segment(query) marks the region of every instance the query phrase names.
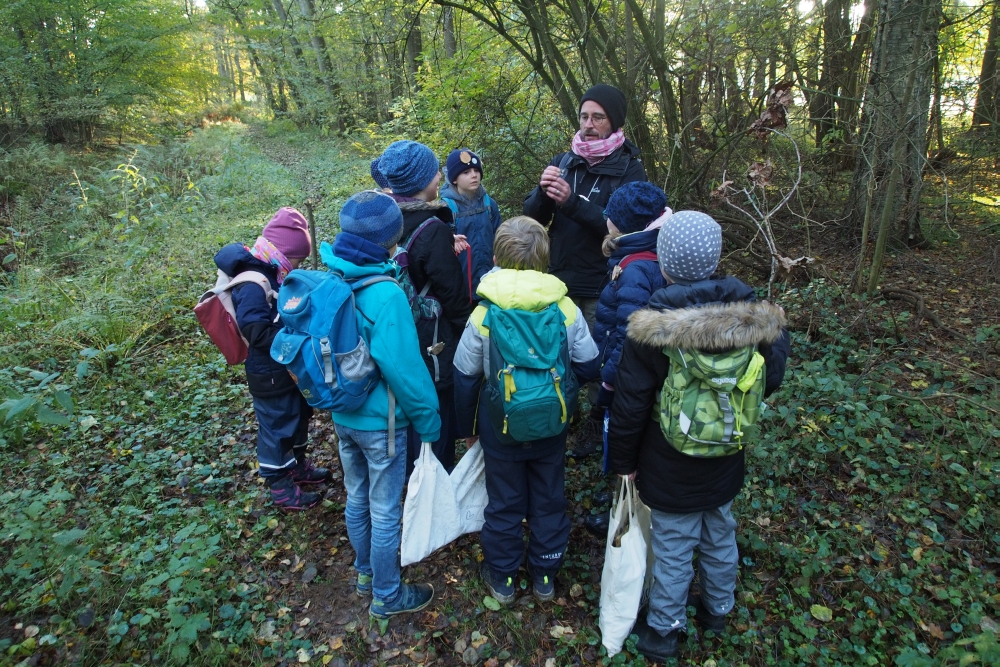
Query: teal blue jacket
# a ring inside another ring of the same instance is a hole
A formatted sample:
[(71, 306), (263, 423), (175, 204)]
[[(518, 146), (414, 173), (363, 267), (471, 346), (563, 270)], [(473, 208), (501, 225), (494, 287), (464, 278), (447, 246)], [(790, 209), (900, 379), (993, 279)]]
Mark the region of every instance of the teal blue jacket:
[[(331, 413), (336, 424), (364, 431), (387, 430), (388, 400), (387, 388), (391, 387), (396, 399), (396, 429), (401, 429), (412, 423), (422, 442), (434, 442), (439, 438), (441, 425), (437, 395), (433, 383), (420, 354), (417, 335), (409, 303), (401, 287), (390, 282), (378, 282), (355, 292), (358, 328), (382, 374), (382, 379), (360, 410), (350, 413)], [(340, 272), (349, 281), (377, 275), (397, 276), (398, 266), (393, 261), (377, 262), (358, 265), (334, 255), (330, 245), (323, 243), (323, 260), (330, 269)]]

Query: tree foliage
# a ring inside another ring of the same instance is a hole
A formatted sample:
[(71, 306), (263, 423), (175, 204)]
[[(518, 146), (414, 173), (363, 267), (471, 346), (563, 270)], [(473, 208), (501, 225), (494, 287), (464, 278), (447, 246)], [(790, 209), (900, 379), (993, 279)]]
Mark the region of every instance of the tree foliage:
[(172, 0), (22, 0), (0, 5), (0, 132), (26, 128), (39, 128), (50, 141), (93, 140), (95, 129), (106, 125), (117, 129), (154, 110), (179, 110), (195, 104), (203, 106), (212, 78), (200, 53), (190, 16), (184, 14), (184, 7)]

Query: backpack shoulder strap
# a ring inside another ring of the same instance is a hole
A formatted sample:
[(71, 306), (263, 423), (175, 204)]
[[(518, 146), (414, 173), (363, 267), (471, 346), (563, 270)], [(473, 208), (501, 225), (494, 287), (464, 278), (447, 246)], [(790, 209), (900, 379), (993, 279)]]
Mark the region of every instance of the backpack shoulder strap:
[(561, 170), (567, 168), (570, 162), (573, 160), (574, 154), (572, 151), (566, 151), (562, 156), (557, 167)]
[(488, 211), (492, 205), (492, 201), (488, 194), (489, 193), (484, 193), (484, 206), (485, 206)]
[(269, 306), (272, 305), (272, 301), (278, 295), (271, 288), (270, 281), (264, 274), (257, 271), (246, 271), (238, 274), (221, 289), (217, 293), (224, 291), (228, 291), (239, 285), (249, 283), (256, 284), (263, 289)]
[(451, 210), (456, 217), (459, 212), (457, 202), (453, 199), (445, 197), (441, 197), (442, 201), (444, 201)]
[(353, 291), (357, 291), (375, 283), (384, 282), (392, 282), (398, 286), (399, 282), (393, 277), (386, 275), (380, 275), (367, 278), (348, 282), (352, 290)]
[(633, 262), (646, 260), (647, 261), (657, 261), (658, 259), (656, 252), (646, 251), (631, 254), (622, 259), (618, 266), (623, 271), (627, 266)]
[(447, 224), (435, 217), (431, 217), (426, 220), (417, 227), (407, 240), (405, 246), (406, 251), (409, 252), (412, 248), (413, 244), (419, 235), (433, 222), (440, 222), (443, 224)]

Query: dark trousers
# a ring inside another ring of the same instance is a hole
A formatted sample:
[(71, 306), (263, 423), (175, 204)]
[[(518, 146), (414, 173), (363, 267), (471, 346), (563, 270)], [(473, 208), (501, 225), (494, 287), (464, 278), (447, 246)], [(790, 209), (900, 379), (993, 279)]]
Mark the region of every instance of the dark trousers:
[(296, 390), (276, 396), (253, 397), (253, 404), (258, 424), (257, 453), (260, 474), (269, 482), (288, 475), (294, 466), (305, 459), (309, 421), (314, 411), (298, 391)]
[[(455, 442), (458, 437), (457, 417), (455, 412), (454, 397), (454, 387), (437, 390), (441, 423), (440, 438), (432, 444), (432, 450), (447, 472), (451, 472), (455, 465)], [(407, 447), (406, 478), (408, 479), (414, 467), (415, 461), (420, 452), (421, 442), (412, 424), (407, 430)]]
[(549, 454), (531, 460), (511, 461), (494, 458), (484, 449), (486, 481), (489, 500), (485, 512), (485, 522), (481, 534), (481, 542), (485, 561), (497, 576), (513, 575), (521, 565), (524, 554), (524, 545), (522, 520), (527, 518), (530, 533), (528, 545), (528, 566), (533, 574), (554, 574), (561, 566), (571, 529), (564, 490), (564, 449), (559, 447)]

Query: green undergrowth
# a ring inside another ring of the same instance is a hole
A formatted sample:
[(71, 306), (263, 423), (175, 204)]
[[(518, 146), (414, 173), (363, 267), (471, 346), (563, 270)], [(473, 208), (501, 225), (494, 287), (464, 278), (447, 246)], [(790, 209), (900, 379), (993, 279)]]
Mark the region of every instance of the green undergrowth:
[[(252, 410), (237, 368), (228, 368), (198, 329), (190, 310), (199, 291), (212, 281), (211, 255), (226, 242), (251, 242), (275, 209), (317, 194), (320, 238), (331, 236), (340, 200), (369, 185), (366, 160), (357, 148), (285, 127), (222, 124), (175, 143), (85, 155), (32, 144), (0, 155), (4, 270), (0, 277), (0, 463), (5, 471), (0, 506), (0, 664), (274, 664), (336, 657), (346, 664), (419, 664), (408, 654), (386, 657), (371, 640), (387, 628), (352, 622), (333, 644), (312, 639), (258, 576), (279, 552), (324, 536), (308, 517), (280, 519), (262, 503), (254, 469)], [(785, 386), (768, 401), (763, 440), (749, 448), (746, 489), (735, 502), (742, 570), (729, 634), (723, 638), (688, 636), (681, 665), (998, 665), (1000, 521), (996, 510), (1000, 488), (1000, 407), (995, 379), (977, 373), (984, 348), (998, 341), (996, 327), (985, 326), (950, 351), (950, 363), (924, 352), (919, 338), (907, 338), (909, 314), (845, 296), (821, 280), (780, 293), (793, 327), (793, 351)], [(479, 551), (474, 538), (463, 541), (443, 568), (454, 593), (433, 608), (433, 622), (412, 634), (414, 655), (437, 656), (439, 664), (460, 665), (459, 640), (496, 665), (644, 664), (631, 639), (615, 659), (606, 658), (597, 628), (601, 550), (575, 530), (554, 605), (539, 608), (525, 592), (516, 608), (496, 610), (475, 576)], [(567, 467), (570, 507), (591, 509), (590, 494), (606, 485), (593, 464)]]
[[(141, 664), (253, 662), (266, 650), (256, 642), (259, 625), (274, 606), (239, 574), (268, 543), (277, 518), (257, 509), (253, 449), (245, 443), (254, 418), (237, 369), (229, 368), (196, 326), (191, 310), (199, 291), (215, 281), (211, 255), (226, 242), (251, 243), (274, 210), (297, 199), (299, 184), (288, 169), (267, 159), (245, 139), (245, 126), (225, 125), (194, 133), (187, 141), (160, 146), (140, 146), (114, 154), (69, 155), (60, 149), (31, 145), (4, 155), (4, 183), (17, 185), (6, 190), (6, 242), (16, 258), (15, 270), (0, 275), (0, 378), (6, 397), (0, 409), (0, 458), (5, 474), (0, 503), (2, 570), (0, 581), (0, 664), (30, 659), (47, 664), (101, 664), (111, 658)], [(233, 481), (249, 476), (252, 483), (234, 486)]]

